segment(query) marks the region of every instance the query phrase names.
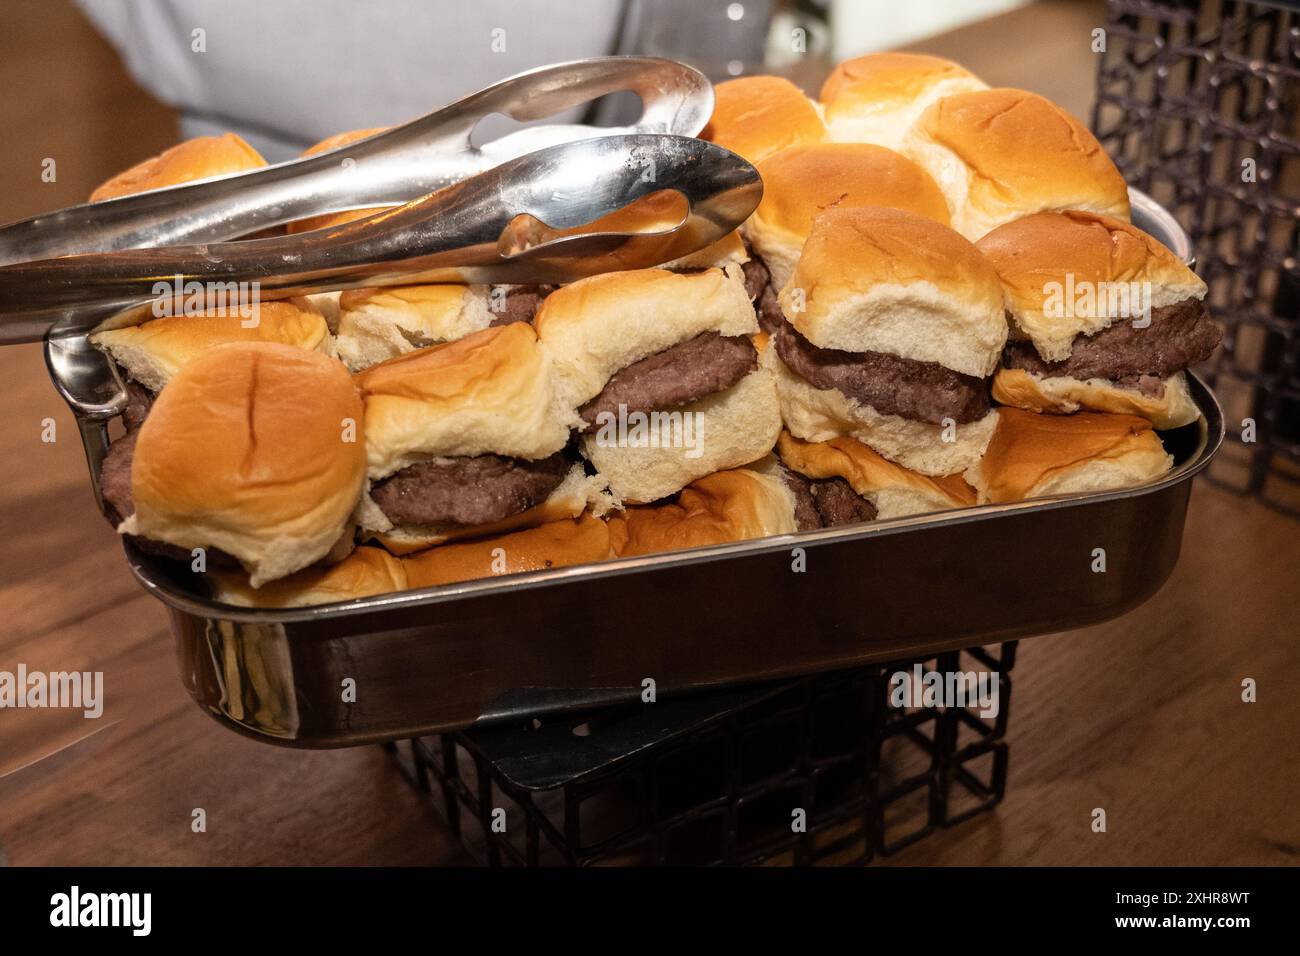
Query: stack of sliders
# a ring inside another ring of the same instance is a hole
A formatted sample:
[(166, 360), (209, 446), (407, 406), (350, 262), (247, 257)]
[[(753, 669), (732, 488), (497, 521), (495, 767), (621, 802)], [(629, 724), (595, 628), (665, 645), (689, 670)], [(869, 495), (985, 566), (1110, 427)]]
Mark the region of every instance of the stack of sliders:
[[(874, 54), (840, 64), (815, 102), (782, 78), (750, 77), (721, 84), (706, 136), (757, 163), (766, 185), (762, 203), (741, 229), (699, 252), (656, 268), (628, 271), (613, 257), (608, 272), (558, 288), (433, 285), (363, 290), (262, 305), (258, 327), (185, 316), (122, 320), (92, 338), (116, 363), (131, 394), (126, 435), (111, 447), (101, 484), (116, 526), (155, 553), (206, 562), (214, 596), (230, 603), (268, 607), (299, 606), (993, 503), (1127, 487), (1162, 475), (1172, 464), (1156, 432), (1195, 420), (1183, 370), (1211, 354), (1221, 334), (1204, 307), (1205, 285), (1160, 244), (1131, 226), (1124, 181), (1086, 128), (1052, 103), (1027, 91), (992, 89), (951, 60), (912, 54)], [(252, 168), (261, 162), (232, 136), (181, 145), (112, 181), (122, 192)], [(1053, 308), (1053, 289), (1122, 284), (1150, 289), (1140, 323), (1114, 309)], [(650, 195), (589, 228), (662, 230), (681, 221), (680, 196)], [(360, 209), (289, 225), (290, 232), (333, 227), (372, 211)], [(339, 151), (378, 130), (360, 130), (321, 142), (309, 152)]]

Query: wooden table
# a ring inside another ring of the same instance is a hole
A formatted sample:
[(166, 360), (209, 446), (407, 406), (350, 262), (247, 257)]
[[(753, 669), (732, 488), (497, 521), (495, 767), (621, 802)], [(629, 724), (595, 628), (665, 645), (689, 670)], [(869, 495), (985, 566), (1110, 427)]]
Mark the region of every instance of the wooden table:
[[(468, 860), (378, 747), (314, 753), (274, 748), (230, 733), (197, 709), (179, 683), (162, 607), (141, 593), (125, 569), (117, 538), (94, 509), (73, 421), (49, 383), (36, 345), (0, 349), (0, 381), (6, 385), (0, 427), (0, 670), (99, 670), (105, 673), (105, 715), (97, 722), (60, 710), (0, 711), (0, 843), (13, 864), (441, 864)], [(1144, 607), (1109, 625), (1024, 641), (1014, 675), (1009, 794), (997, 812), (925, 840), (889, 862), (905, 864), (1295, 864), (1300, 858), (1300, 744), (1300, 611), (1300, 524), (1202, 483), (1194, 493), (1182, 559), (1170, 583)], [(0, 43), (0, 80), (33, 91), (17, 103), (0, 148), (1, 220), (74, 201), (116, 169), (171, 142), (168, 112), (129, 84), (104, 45), (62, 4), (8, 3)], [(1032, 24), (1017, 19), (974, 27), (979, 47), (944, 38), (928, 48), (960, 56), (997, 83), (1054, 62), (1053, 83), (1091, 84), (1078, 34), (1040, 27), (1041, 43), (1025, 48)], [(1097, 20), (1087, 6), (1050, 4), (1049, 12), (1072, 30)], [(40, 160), (49, 154), (59, 159), (60, 181), (40, 183)], [(1242, 703), (1239, 685), (1248, 676), (1259, 682), (1259, 703)], [(63, 53), (56, 64), (39, 47), (58, 35)], [(1108, 832), (1091, 832), (1091, 812), (1106, 808)], [(206, 833), (190, 828), (196, 807), (206, 811)], [(56, 442), (42, 442), (44, 420), (56, 422)], [(1001, 36), (1006, 55), (989, 52)]]

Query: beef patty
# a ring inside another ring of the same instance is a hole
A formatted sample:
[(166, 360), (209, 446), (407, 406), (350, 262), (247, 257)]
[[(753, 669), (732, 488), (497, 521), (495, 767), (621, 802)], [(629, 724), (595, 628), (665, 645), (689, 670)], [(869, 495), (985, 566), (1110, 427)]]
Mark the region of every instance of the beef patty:
[(742, 265), (745, 287), (750, 299), (755, 305), (758, 321), (761, 329), (770, 334), (775, 333), (785, 319), (777, 298), (777, 291), (771, 282), (770, 273), (763, 260), (751, 253), (751, 259)]
[(128, 433), (138, 429), (150, 412), (155, 397), (152, 392), (133, 380), (128, 379), (126, 383), (127, 403), (122, 415), (124, 425)]
[(877, 352), (852, 352), (819, 348), (808, 341), (787, 322), (783, 321), (774, 339), (778, 355), (791, 371), (819, 389), (835, 389), (881, 413), (937, 424), (947, 416), (958, 423), (969, 423), (983, 418), (991, 408), (986, 382), (982, 379), (957, 372), (937, 363), (914, 360)]
[(851, 524), (874, 520), (877, 516), (877, 510), (869, 500), (857, 494), (844, 478), (820, 479), (810, 479), (787, 469), (784, 474), (787, 485), (793, 492), (796, 499), (795, 516), (797, 529), (801, 531)]
[(1203, 302), (1190, 298), (1182, 302), (1152, 310), (1150, 326), (1135, 328), (1130, 320), (1122, 320), (1091, 336), (1079, 335), (1073, 340), (1071, 356), (1062, 362), (1043, 361), (1030, 340), (1010, 340), (1004, 350), (1003, 365), (1046, 376), (1070, 376), (1078, 379), (1101, 378), (1115, 381), (1121, 385), (1157, 395), (1163, 393), (1162, 380), (1210, 356), (1222, 339), (1223, 331), (1213, 320)]
[(124, 436), (111, 444), (101, 465), (100, 486), (103, 499), (114, 513), (109, 516), (115, 526), (134, 512), (131, 484), (131, 468), (138, 430), (131, 430)]
[(370, 495), (387, 517), (397, 525), (473, 526), (499, 521), (524, 511), (544, 501), (562, 482), (569, 469), (569, 464), (561, 452), (547, 458), (531, 461), (489, 454), (423, 462), (405, 468), (373, 487)]
[(747, 336), (723, 336), (716, 332), (706, 332), (627, 366), (613, 375), (600, 393), (579, 409), (579, 415), (589, 428), (597, 423), (597, 416), (605, 412), (617, 416), (620, 404), (626, 406), (627, 412), (644, 412), (681, 406), (731, 387), (757, 368), (757, 352)]
[[(490, 328), (514, 323), (532, 321), (541, 303), (555, 287), (546, 285), (514, 286), (505, 291), (501, 312), (493, 312)], [(489, 296), (489, 304), (494, 301)]]

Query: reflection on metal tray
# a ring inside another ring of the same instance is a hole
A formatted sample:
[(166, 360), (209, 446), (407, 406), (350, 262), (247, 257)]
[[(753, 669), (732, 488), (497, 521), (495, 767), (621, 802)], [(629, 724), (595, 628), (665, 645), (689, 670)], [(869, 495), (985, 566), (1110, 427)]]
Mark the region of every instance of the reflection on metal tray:
[[(1086, 626), (1116, 617), (1147, 599), (1164, 583), (1177, 561), (1192, 478), (1207, 464), (1222, 440), (1222, 419), (1212, 395), (1195, 379), (1191, 390), (1205, 418), (1162, 436), (1176, 463), (1172, 473), (1145, 486), (1113, 492), (979, 507), (664, 554), (488, 579), (314, 608), (257, 611), (216, 604), (201, 596), (191, 576), (126, 545), (131, 567), (143, 585), (168, 606), (186, 684), (200, 705), (225, 723), (266, 740), (300, 746), (337, 746), (423, 735), (484, 722), (635, 699), (649, 678), (659, 695), (810, 673)], [(1096, 548), (1106, 551), (1106, 572), (1091, 570)], [(805, 552), (806, 571), (791, 570), (794, 548)], [(343, 701), (343, 686), (355, 680), (356, 702)]]
[[(168, 607), (185, 682), (198, 704), (227, 725), (266, 741), (304, 747), (342, 746), (420, 736), (525, 715), (586, 709), (636, 698), (647, 679), (663, 694), (813, 673), (1080, 627), (1113, 618), (1146, 600), (1167, 579), (1177, 560), (1192, 477), (1207, 465), (1223, 440), (1222, 414), (1212, 394), (1194, 377), (1191, 390), (1203, 419), (1162, 436), (1176, 463), (1170, 474), (1145, 486), (1107, 493), (989, 506), (469, 582), (314, 608), (264, 610), (234, 608), (208, 601), (200, 578), (125, 544), (128, 561), (141, 584)], [(97, 495), (111, 404), (103, 394), (71, 391), (68, 370), (104, 360), (82, 339), (45, 342), (49, 371), (78, 418)], [(1131, 190), (1134, 222), (1190, 262), (1192, 252), (1176, 222), (1146, 196)], [(1095, 548), (1106, 549), (1106, 573), (1091, 572)], [(793, 548), (805, 550), (806, 571), (792, 571)], [(344, 701), (344, 685), (355, 681), (355, 700)]]

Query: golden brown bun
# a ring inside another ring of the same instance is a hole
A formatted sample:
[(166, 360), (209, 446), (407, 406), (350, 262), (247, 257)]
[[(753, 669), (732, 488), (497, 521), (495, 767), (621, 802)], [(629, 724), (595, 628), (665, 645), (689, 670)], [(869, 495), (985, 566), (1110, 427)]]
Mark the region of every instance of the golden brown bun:
[(96, 202), (197, 180), (237, 173), (265, 166), (265, 160), (241, 138), (232, 132), (217, 136), (203, 136), (181, 143), (114, 176), (92, 192), (90, 202)]
[(335, 353), (351, 370), (358, 371), (426, 346), (459, 339), (488, 327), (493, 318), (490, 308), (488, 286), (456, 284), (430, 284), (424, 285), (355, 289), (342, 293), (339, 300), (339, 315)]
[(778, 296), (784, 313), (800, 333), (818, 347), (854, 352), (877, 351), (920, 361), (936, 362), (964, 374), (985, 378), (997, 367), (1007, 334), (1002, 289), (996, 272), (973, 245), (947, 227), (912, 213), (891, 208), (832, 209), (817, 219), (791, 279)]
[(361, 400), (345, 368), (332, 358), (281, 343), (217, 345), (182, 368), (158, 397), (137, 435), (131, 478), (135, 511), (118, 530), (189, 549), (214, 547), (241, 560), (254, 587), (292, 573), (324, 557), (344, 532), (365, 484), (365, 458)]
[[(152, 319), (141, 324), (94, 332), (90, 337), (93, 344), (110, 355), (131, 377), (152, 391), (158, 391), (184, 366), (217, 345), (244, 342), (273, 342), (325, 353), (331, 345), (325, 317), (304, 299), (294, 299), (261, 303), (245, 317), (228, 308), (223, 315), (211, 309), (196, 315), (175, 315)], [(256, 321), (251, 328), (245, 324)]]
[(825, 143), (787, 149), (758, 164), (765, 188), (761, 203), (744, 228), (747, 236), (770, 270), (774, 287), (779, 290), (788, 282), (815, 219), (828, 210), (874, 206), (905, 210), (948, 226), (949, 214), (945, 198), (929, 174), (903, 155), (880, 146), (857, 143)]
[(373, 537), (395, 554), (407, 554), (456, 540), (494, 535), (576, 517), (589, 509), (599, 517), (613, 504), (606, 491), (607, 480), (600, 475), (588, 476), (581, 464), (574, 464), (562, 482), (545, 501), (514, 515), (486, 525), (444, 527), (407, 525), (394, 527), (372, 499), (364, 501), (359, 511), (363, 537)]
[(209, 574), (215, 600), (239, 606), (270, 608), (302, 607), (351, 600), (399, 591), (407, 589), (406, 574), (400, 560), (380, 548), (361, 546), (340, 562), (328, 567), (313, 566), (256, 589), (250, 586), (246, 576), (233, 571), (214, 571)]
[(599, 394), (613, 374), (631, 364), (702, 333), (714, 331), (728, 337), (758, 332), (757, 317), (742, 284), (718, 269), (692, 274), (678, 274), (662, 269), (644, 269), (595, 275), (562, 287), (544, 300), (535, 317), (536, 333), (553, 358), (561, 399), (575, 409)]
[(1071, 415), (1050, 415), (1003, 407), (999, 413), (999, 425), (981, 462), (967, 470), (965, 477), (978, 490), (981, 502), (999, 503), (1057, 494), (1095, 492), (1138, 485), (1165, 473), (1172, 465), (1172, 457), (1166, 453), (1150, 422), (1135, 416), (1081, 412)]
[[(371, 207), (312, 217), (287, 224), (286, 231), (291, 234), (304, 232), (341, 225), (375, 214), (386, 207)], [(310, 147), (301, 154), (303, 158), (314, 156), (331, 150), (340, 148), (384, 131), (388, 127), (379, 127), (355, 130), (332, 135)]]
[(1070, 356), (1072, 340), (1079, 334), (1091, 335), (1126, 317), (1109, 314), (1108, 308), (1062, 309), (1062, 292), (1068, 287), (1104, 293), (1110, 284), (1150, 283), (1150, 308), (1160, 308), (1193, 298), (1199, 300), (1206, 295), (1206, 284), (1159, 241), (1126, 222), (1101, 214), (1072, 210), (1061, 212), (1044, 212), (1004, 224), (980, 239), (976, 245), (997, 271), (1005, 289), (1007, 308), (1019, 329), (1032, 340), (1045, 361), (1062, 361)]
[(409, 588), (422, 588), (482, 578), (575, 565), (604, 560), (614, 556), (610, 546), (610, 535), (605, 523), (589, 515), (584, 515), (579, 518), (548, 523), (530, 529), (468, 542), (450, 544), (401, 558)]
[(861, 496), (871, 501), (877, 507), (877, 518), (882, 519), (975, 505), (976, 493), (959, 474), (931, 477), (906, 469), (884, 458), (868, 446), (849, 437), (839, 437), (823, 442), (805, 442), (784, 431), (778, 443), (778, 453), (783, 463), (792, 470), (812, 479), (842, 478)]
[(820, 141), (826, 136), (825, 127), (813, 102), (792, 83), (780, 77), (759, 75), (725, 81), (715, 86), (715, 108), (709, 123), (699, 137), (714, 142), (754, 164), (789, 146)]
[(577, 417), (572, 406), (558, 402), (551, 359), (540, 345), (532, 325), (515, 323), (479, 331), (456, 341), (421, 349), (358, 372), (356, 381), (365, 399), (365, 430), (371, 478), (380, 479), (418, 461), (434, 457), (473, 456), (488, 453), (531, 459), (545, 458), (564, 447)]
[(1184, 372), (1178, 372), (1166, 379), (1162, 396), (1154, 397), (1104, 379), (1081, 380), (1065, 376), (1044, 377), (1024, 370), (1003, 368), (995, 376), (992, 389), (993, 398), (1000, 403), (1038, 412), (1070, 415), (1079, 410), (1135, 415), (1148, 419), (1158, 430), (1177, 428), (1197, 420), (1201, 414), (1190, 394)]
[(619, 557), (649, 554), (790, 533), (797, 530), (794, 514), (795, 498), (779, 474), (774, 462), (769, 458), (755, 467), (722, 471), (698, 479), (671, 500), (651, 505), (638, 505), (612, 515), (608, 521), (611, 544)]
[(1051, 101), (1023, 90), (1001, 88), (951, 95), (936, 102), (922, 114), (906, 135), (902, 150), (928, 170), (947, 197), (954, 228), (969, 239), (977, 240), (1001, 224), (1041, 211), (1079, 209), (1129, 219), (1130, 210), (1126, 184), (1108, 155), (1084, 124)]
[(875, 143), (896, 148), (915, 119), (932, 103), (943, 96), (987, 88), (986, 84), (961, 66), (949, 60), (925, 54), (894, 52), (879, 52), (844, 61), (835, 68), (822, 87), (820, 97), (831, 138), (839, 141)]

